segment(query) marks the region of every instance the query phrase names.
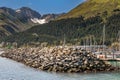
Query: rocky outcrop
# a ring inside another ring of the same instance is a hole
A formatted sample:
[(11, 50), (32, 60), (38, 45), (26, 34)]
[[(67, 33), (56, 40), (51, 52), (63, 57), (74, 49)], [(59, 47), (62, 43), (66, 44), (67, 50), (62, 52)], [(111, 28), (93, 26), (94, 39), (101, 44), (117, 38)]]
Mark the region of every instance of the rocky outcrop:
[(64, 48), (60, 47), (49, 47), (51, 48), (46, 47), (44, 48), (21, 48), (17, 49), (9, 50), (2, 54), (1, 55), (2, 57), (6, 57), (14, 60), (20, 62), (24, 63), (24, 64), (29, 66), (35, 68), (42, 70), (48, 71), (61, 72), (90, 72), (105, 71), (109, 71), (113, 70), (112, 66), (101, 60), (95, 57), (97, 56), (93, 54), (94, 53), (84, 51), (84, 50), (79, 49), (75, 48), (71, 48), (65, 47)]
[(61, 13), (59, 14), (45, 14), (40, 18), (43, 19), (44, 19), (48, 22), (52, 20), (54, 20), (60, 16), (64, 15), (66, 13)]

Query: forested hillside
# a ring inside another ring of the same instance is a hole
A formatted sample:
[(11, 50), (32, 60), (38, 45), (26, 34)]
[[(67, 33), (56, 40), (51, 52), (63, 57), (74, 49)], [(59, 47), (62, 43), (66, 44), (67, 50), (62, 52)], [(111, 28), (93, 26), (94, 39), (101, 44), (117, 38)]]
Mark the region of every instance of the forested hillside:
[[(88, 36), (94, 36), (95, 40), (97, 44), (102, 44), (103, 27), (105, 24), (106, 34), (106, 39), (105, 43), (106, 45), (110, 45), (112, 42), (117, 41), (117, 36), (118, 32), (120, 29), (120, 11), (119, 9), (115, 9), (114, 11), (113, 9), (113, 15), (109, 17), (106, 17), (106, 21), (100, 16), (99, 15), (86, 19), (82, 16), (81, 16), (78, 18), (74, 18), (64, 19), (56, 21), (52, 21), (46, 24), (36, 26), (24, 32), (15, 34), (15, 35), (5, 37), (0, 41), (9, 42), (16, 42), (20, 45), (21, 45), (33, 42), (40, 42), (38, 43), (48, 42), (48, 44), (57, 45), (62, 44), (64, 38), (66, 39), (66, 43), (75, 44), (83, 44), (83, 43)], [(103, 13), (107, 16), (107, 11)]]

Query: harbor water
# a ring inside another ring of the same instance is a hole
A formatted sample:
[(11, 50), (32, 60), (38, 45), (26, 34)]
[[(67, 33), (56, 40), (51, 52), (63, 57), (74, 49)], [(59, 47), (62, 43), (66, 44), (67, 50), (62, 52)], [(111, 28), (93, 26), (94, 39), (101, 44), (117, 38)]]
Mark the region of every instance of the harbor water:
[(0, 80), (120, 80), (120, 72), (104, 73), (92, 73), (86, 74), (84, 73), (85, 74), (79, 73), (60, 73), (46, 72), (34, 69), (26, 66), (22, 64), (9, 59), (4, 58), (0, 57)]

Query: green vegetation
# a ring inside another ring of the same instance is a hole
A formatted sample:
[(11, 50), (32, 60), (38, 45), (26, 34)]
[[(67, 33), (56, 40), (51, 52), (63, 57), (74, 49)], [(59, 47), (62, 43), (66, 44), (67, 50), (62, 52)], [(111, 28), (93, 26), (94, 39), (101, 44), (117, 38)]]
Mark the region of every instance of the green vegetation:
[[(18, 43), (18, 46), (32, 44), (39, 44), (44, 43), (48, 45), (62, 45), (64, 40), (64, 36), (66, 39), (66, 43), (69, 44), (79, 44), (77, 45), (83, 44), (88, 37), (91, 36), (95, 38), (94, 41), (92, 40), (93, 43), (95, 40), (97, 44), (102, 44), (103, 27), (105, 24), (106, 28), (106, 39), (105, 44), (107, 45), (111, 45), (111, 43), (116, 42), (117, 42), (118, 32), (120, 29), (120, 0), (87, 0), (87, 1), (81, 4), (72, 10), (68, 13), (58, 18), (58, 20), (52, 21), (46, 24), (40, 25), (35, 26), (23, 32), (17, 33), (13, 35), (1, 37), (0, 41), (13, 43), (16, 42)], [(4, 35), (2, 30), (1, 32), (0, 30), (0, 34)], [(7, 27), (7, 29), (11, 30), (11, 29)], [(10, 17), (9, 15), (9, 19), (11, 19)], [(24, 18), (23, 21), (24, 22), (25, 22)], [(2, 17), (1, 15), (0, 17)]]
[(111, 16), (113, 10), (116, 9), (120, 9), (120, 0), (85, 0), (87, 1), (79, 5), (75, 8), (73, 9), (69, 12), (63, 16), (62, 16), (57, 19), (75, 18), (81, 16), (81, 15), (85, 17), (86, 18), (97, 15), (106, 11), (108, 12), (109, 16)]
[[(21, 33), (18, 33), (14, 35), (9, 36), (2, 38), (1, 42), (2, 41), (7, 42), (12, 42), (10, 43), (17, 42), (19, 46), (21, 45), (33, 43), (37, 43), (37, 42), (41, 43), (46, 42), (50, 45), (58, 45), (63, 43), (64, 35), (65, 35), (67, 45), (68, 44), (83, 44), (83, 43), (85, 40), (85, 38), (91, 35), (94, 36), (97, 43), (98, 44), (102, 44), (102, 37), (103, 25), (104, 25), (103, 21), (104, 21), (102, 17), (98, 15), (99, 16), (91, 17), (87, 19), (83, 17), (82, 16), (78, 18), (74, 18), (64, 19), (56, 21), (52, 21), (46, 24), (36, 26), (29, 29), (28, 30)], [(117, 34), (119, 29), (120, 31), (120, 11), (116, 9), (116, 10), (113, 11), (114, 14), (111, 16), (106, 18), (105, 24), (106, 26), (106, 40), (105, 44), (108, 45), (109, 45), (113, 42), (117, 41)], [(107, 17), (107, 14), (106, 15)]]

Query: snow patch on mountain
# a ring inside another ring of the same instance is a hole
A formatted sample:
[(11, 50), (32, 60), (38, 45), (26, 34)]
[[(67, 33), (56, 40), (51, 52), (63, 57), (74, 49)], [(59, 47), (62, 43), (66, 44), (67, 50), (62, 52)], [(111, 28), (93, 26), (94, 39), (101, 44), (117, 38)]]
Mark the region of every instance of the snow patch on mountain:
[(22, 11), (19, 9), (17, 9), (16, 12), (19, 13)]
[(47, 23), (46, 19), (43, 19), (33, 18), (30, 20), (34, 23), (37, 23), (42, 24)]

